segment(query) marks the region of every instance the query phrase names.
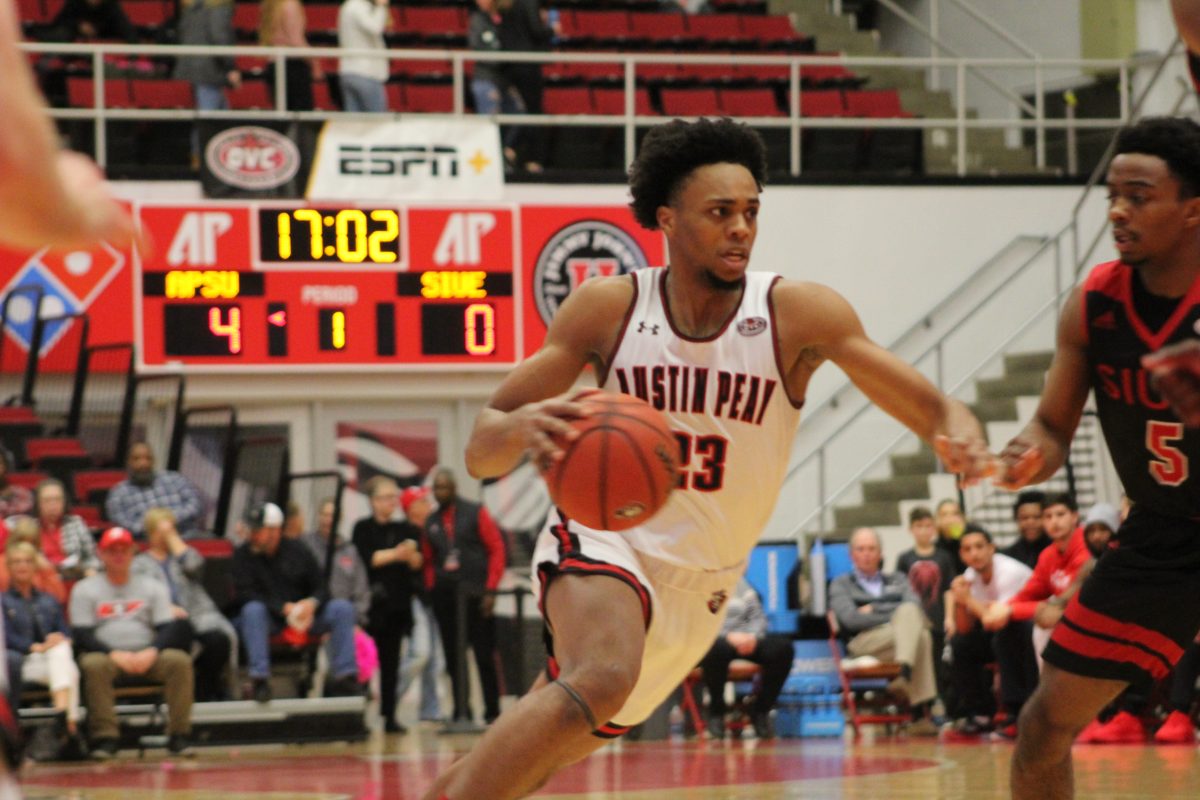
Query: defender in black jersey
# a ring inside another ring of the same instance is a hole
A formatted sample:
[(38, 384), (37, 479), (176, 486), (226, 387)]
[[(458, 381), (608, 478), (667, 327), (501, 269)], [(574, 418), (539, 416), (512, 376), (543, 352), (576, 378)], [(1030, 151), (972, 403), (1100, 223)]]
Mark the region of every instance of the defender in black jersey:
[(1200, 430), (1187, 427), (1157, 389), (1142, 359), (1170, 345), (1195, 337), (1200, 323), (1200, 126), (1186, 119), (1150, 118), (1122, 131), (1108, 172), (1109, 216), (1119, 260), (1097, 266), (1067, 300), (1059, 324), (1057, 349), (1036, 416), (1002, 451), (1000, 483), (1013, 489), (1046, 479), (1062, 465), (1089, 391), (1094, 391), (1102, 429), (1133, 509), (1116, 535), (1116, 547), (1105, 553), (1066, 610), (1044, 653), (1045, 667), (1038, 690), (1022, 712), (1012, 770), (1013, 798), (1070, 798), (1074, 792), (1069, 749), (1076, 735), (1095, 714), (1130, 683), (1165, 677), (1200, 627), (1200, 485), (1190, 473), (1200, 466)]

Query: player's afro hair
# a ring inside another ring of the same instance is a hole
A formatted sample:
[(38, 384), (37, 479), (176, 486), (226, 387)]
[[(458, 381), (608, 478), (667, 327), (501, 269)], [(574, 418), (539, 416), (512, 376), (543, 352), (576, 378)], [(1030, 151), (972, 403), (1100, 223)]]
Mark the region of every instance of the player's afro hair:
[(650, 231), (658, 228), (657, 209), (672, 202), (688, 177), (698, 167), (720, 163), (740, 164), (750, 172), (761, 191), (766, 177), (766, 156), (764, 143), (758, 133), (742, 124), (726, 119), (701, 119), (690, 123), (677, 119), (651, 129), (645, 137), (636, 158), (629, 171), (629, 183), (632, 199), (630, 206), (637, 221)]
[(1200, 125), (1187, 118), (1163, 117), (1147, 117), (1119, 132), (1114, 154), (1135, 153), (1156, 156), (1164, 161), (1172, 174), (1180, 183), (1183, 196), (1189, 198), (1200, 195)]

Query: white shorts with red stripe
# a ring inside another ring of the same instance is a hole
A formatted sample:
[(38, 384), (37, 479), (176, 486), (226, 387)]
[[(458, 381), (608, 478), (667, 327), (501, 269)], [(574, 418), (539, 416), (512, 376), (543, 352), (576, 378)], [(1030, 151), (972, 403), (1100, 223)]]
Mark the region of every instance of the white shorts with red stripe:
[[(559, 574), (606, 575), (624, 581), (641, 599), (646, 627), (646, 639), (639, 679), (622, 709), (607, 723), (596, 729), (599, 736), (615, 737), (647, 719), (674, 691), (709, 650), (720, 631), (725, 612), (725, 603), (744, 571), (744, 564), (718, 571), (694, 570), (672, 564), (637, 551), (619, 533), (595, 531), (572, 521), (563, 525), (552, 511), (552, 522), (539, 535), (532, 558), (539, 609), (548, 583)], [(555, 678), (557, 667), (551, 651), (550, 676)], [(553, 650), (552, 620), (547, 620)]]

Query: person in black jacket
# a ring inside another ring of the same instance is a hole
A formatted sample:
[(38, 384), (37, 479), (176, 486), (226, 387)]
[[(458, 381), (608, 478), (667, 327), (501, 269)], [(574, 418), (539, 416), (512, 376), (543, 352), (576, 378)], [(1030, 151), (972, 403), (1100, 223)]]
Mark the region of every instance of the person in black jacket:
[(499, 688), (496, 664), (495, 621), (493, 615), (495, 596), (487, 592), (497, 589), (505, 567), (505, 551), (501, 533), (484, 507), (458, 497), (453, 472), (442, 468), (435, 475), (433, 490), (439, 508), (426, 520), (425, 559), (426, 587), (432, 590), (432, 604), (439, 626), (455, 698), (454, 720), (470, 720), (472, 716), (467, 687), (459, 685), (458, 659), (466, 656), (458, 650), (457, 602), (460, 591), (466, 595), (466, 641), (473, 651), (482, 686), (486, 721), (490, 723), (499, 716)]
[(397, 689), (402, 640), (410, 633), (412, 625), (412, 603), (423, 558), (420, 549), (420, 529), (408, 521), (393, 519), (398, 507), (400, 491), (395, 481), (385, 476), (375, 476), (365, 486), (371, 505), (373, 515), (359, 520), (354, 526), (352, 540), (367, 571), (371, 597), (366, 630), (376, 642), (380, 660), (381, 709), (386, 732), (403, 733), (407, 730), (396, 719)]
[(279, 633), (301, 640), (308, 634), (330, 633), (328, 651), (332, 680), (326, 695), (351, 695), (360, 693), (354, 640), (355, 610), (352, 602), (342, 599), (330, 599), (318, 564), (306, 545), (299, 541), (281, 538), (284, 512), (272, 502), (252, 508), (245, 521), (250, 530), (249, 539), (235, 550), (232, 561), (235, 606), (239, 611), (235, 623), (246, 651), (255, 701), (270, 701), (270, 637)]
[(67, 0), (50, 25), (50, 41), (105, 40), (117, 40), (132, 43), (137, 42), (137, 35), (134, 27), (117, 0)]

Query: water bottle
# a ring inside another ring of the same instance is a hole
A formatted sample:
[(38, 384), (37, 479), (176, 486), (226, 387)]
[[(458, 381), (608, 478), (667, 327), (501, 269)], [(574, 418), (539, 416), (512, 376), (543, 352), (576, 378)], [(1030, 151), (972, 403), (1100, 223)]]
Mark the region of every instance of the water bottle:
[(827, 605), (826, 564), (822, 539), (816, 538), (810, 552), (810, 578), (812, 585), (812, 604), (811, 615), (816, 616), (825, 616)]

